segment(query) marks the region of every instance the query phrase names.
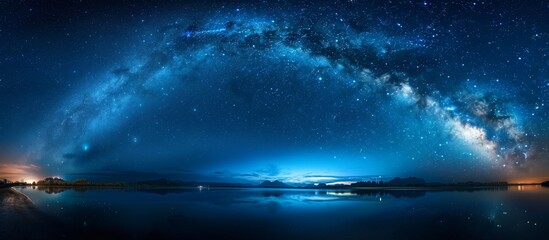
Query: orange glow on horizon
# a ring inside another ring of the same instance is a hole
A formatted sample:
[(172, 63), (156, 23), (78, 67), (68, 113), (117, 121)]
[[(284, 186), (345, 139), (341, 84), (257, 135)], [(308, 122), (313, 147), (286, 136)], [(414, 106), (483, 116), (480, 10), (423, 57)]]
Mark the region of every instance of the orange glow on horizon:
[(509, 183), (518, 184), (538, 184), (547, 181), (549, 181), (549, 176), (544, 176), (546, 177), (534, 177), (518, 179), (510, 180)]
[(39, 172), (40, 168), (36, 165), (32, 164), (24, 164), (6, 163), (2, 163), (0, 166), (0, 176), (1, 180), (6, 179), (13, 182), (20, 181), (31, 183), (41, 178)]

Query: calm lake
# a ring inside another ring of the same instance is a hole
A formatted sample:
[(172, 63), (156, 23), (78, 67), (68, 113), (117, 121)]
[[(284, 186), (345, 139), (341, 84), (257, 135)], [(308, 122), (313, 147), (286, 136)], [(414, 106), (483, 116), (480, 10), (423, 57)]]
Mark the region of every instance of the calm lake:
[(549, 234), (549, 188), (538, 186), (514, 186), (506, 188), (426, 191), (422, 190), (338, 190), (254, 189), (219, 189), (131, 190), (90, 188), (86, 189), (34, 189), (29, 187), (16, 189), (29, 197), (39, 209), (48, 214), (56, 223), (51, 226), (65, 232), (70, 236), (93, 239), (101, 238), (170, 239), (388, 239), (426, 239), (430, 238), (449, 239), (546, 239)]

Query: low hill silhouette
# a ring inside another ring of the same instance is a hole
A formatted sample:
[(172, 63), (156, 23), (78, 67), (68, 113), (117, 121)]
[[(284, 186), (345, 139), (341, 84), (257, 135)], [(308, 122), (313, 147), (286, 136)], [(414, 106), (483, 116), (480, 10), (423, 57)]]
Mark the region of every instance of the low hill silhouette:
[(425, 179), (414, 177), (403, 178), (397, 177), (388, 182), (388, 185), (395, 186), (424, 186), (426, 183)]
[(258, 187), (271, 188), (284, 188), (291, 187), (291, 186), (282, 182), (277, 180), (273, 181), (265, 180), (267, 181), (263, 181), (260, 185), (259, 183)]

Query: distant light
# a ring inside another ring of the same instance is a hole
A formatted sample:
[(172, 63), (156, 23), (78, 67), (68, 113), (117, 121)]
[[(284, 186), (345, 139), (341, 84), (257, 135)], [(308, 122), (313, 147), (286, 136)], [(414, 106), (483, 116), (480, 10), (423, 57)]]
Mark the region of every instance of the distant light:
[(345, 191), (343, 192), (329, 191), (325, 194), (329, 195), (342, 196), (353, 196), (357, 195), (356, 193)]
[(333, 182), (325, 184), (329, 186), (336, 185), (350, 185), (355, 182), (349, 181), (339, 181), (337, 182)]

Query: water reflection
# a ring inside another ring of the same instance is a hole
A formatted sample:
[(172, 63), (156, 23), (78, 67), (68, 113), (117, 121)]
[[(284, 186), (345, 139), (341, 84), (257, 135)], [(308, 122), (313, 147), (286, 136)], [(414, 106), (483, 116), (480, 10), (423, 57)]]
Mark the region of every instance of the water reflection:
[(67, 234), (76, 238), (86, 235), (102, 238), (104, 233), (114, 234), (121, 238), (144, 238), (148, 237), (174, 239), (190, 238), (195, 239), (294, 239), (298, 238), (333, 239), (396, 238), (420, 239), (429, 238), (505, 238), (522, 237), (539, 238), (543, 232), (543, 228), (549, 226), (549, 210), (545, 206), (549, 198), (549, 189), (538, 186), (512, 186), (505, 188), (445, 189), (409, 189), (405, 190), (369, 189), (221, 189), (202, 190), (194, 189), (117, 189), (95, 188), (22, 188), (21, 191), (30, 197), (40, 209), (65, 223), (63, 230), (72, 229)]
[(283, 191), (272, 191), (268, 190), (266, 191), (262, 191), (262, 195), (265, 197), (281, 197), (283, 195)]
[[(43, 191), (49, 194), (57, 194), (62, 192), (68, 190), (68, 188), (59, 187), (45, 186), (38, 186), (37, 189), (41, 191)], [(73, 188), (73, 190), (78, 191), (79, 191), (79, 189)]]

